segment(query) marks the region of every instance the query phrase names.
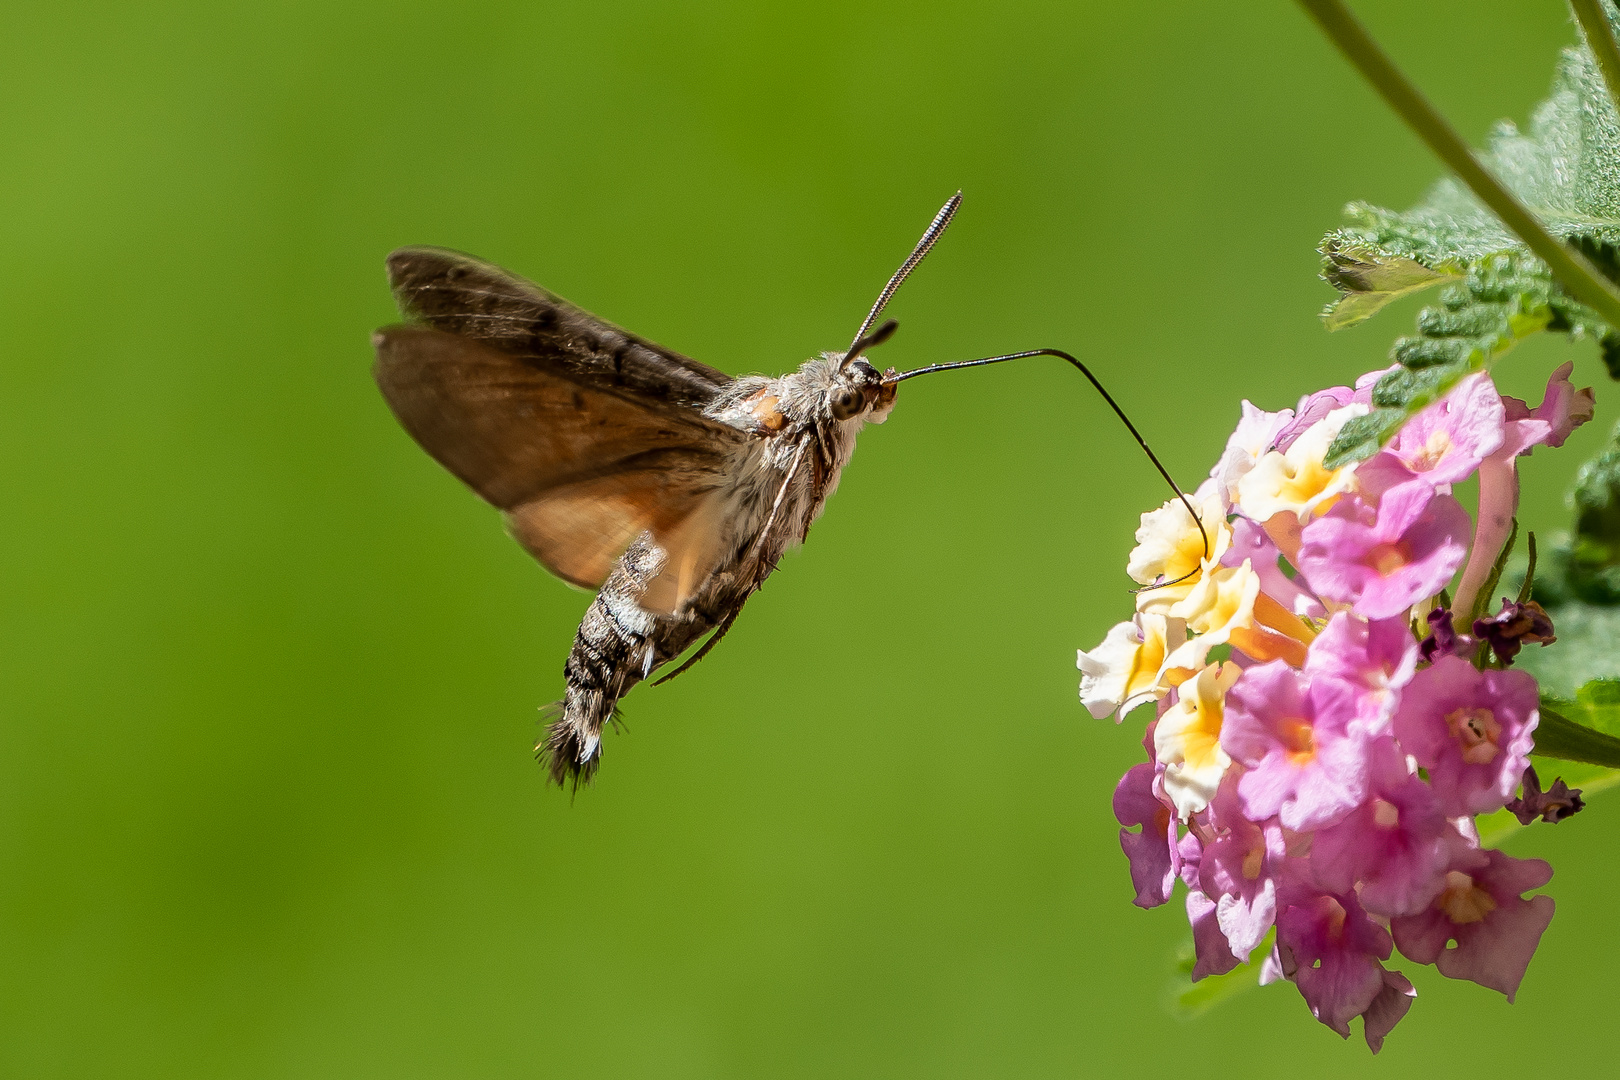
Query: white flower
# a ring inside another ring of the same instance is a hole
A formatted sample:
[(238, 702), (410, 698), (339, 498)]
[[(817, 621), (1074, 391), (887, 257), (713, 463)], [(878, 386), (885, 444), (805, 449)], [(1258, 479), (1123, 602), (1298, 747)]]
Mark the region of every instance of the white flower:
[(1218, 493), (1228, 508), (1236, 501), (1238, 483), (1271, 448), (1278, 434), (1293, 419), (1294, 410), (1286, 409), (1273, 413), (1260, 410), (1246, 399), (1241, 402), (1241, 419), (1229, 438), (1222, 456), (1210, 474)]
[(1177, 703), (1161, 716), (1154, 730), (1155, 757), (1164, 768), (1163, 789), (1183, 821), (1204, 809), (1213, 797), (1232, 760), (1220, 746), (1225, 694), (1241, 675), (1241, 670), (1232, 662), (1208, 665), (1192, 679), (1180, 685)]
[(1327, 510), (1350, 485), (1355, 468), (1353, 464), (1334, 470), (1327, 470), (1323, 464), (1328, 448), (1346, 422), (1369, 412), (1367, 405), (1353, 404), (1335, 410), (1303, 432), (1285, 452), (1273, 450), (1266, 453), (1237, 483), (1237, 508), (1250, 519), (1263, 524), (1279, 513), (1292, 512), (1302, 524)]
[(1157, 509), (1142, 514), (1136, 535), (1137, 545), (1130, 555), (1126, 572), (1138, 583), (1151, 586), (1156, 582), (1175, 582), (1164, 586), (1147, 588), (1137, 594), (1138, 611), (1162, 615), (1192, 590), (1208, 568), (1218, 563), (1231, 543), (1231, 529), (1226, 520), (1225, 507), (1210, 483), (1205, 483), (1191, 500), (1199, 515), (1199, 520), (1194, 521), (1179, 498), (1170, 499)]
[(1186, 626), (1181, 620), (1148, 614), (1113, 626), (1102, 643), (1090, 652), (1078, 651), (1078, 666), (1081, 672), (1080, 695), (1083, 703), (1093, 717), (1100, 719), (1113, 714), (1118, 720), (1141, 704), (1164, 696), (1169, 690), (1162, 677), (1165, 656), (1186, 641)]

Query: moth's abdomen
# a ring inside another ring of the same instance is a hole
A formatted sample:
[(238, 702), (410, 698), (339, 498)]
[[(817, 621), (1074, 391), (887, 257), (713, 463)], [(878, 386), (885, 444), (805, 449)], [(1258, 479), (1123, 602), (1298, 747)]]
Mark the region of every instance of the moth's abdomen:
[(567, 689), (563, 700), (551, 707), (555, 716), (536, 750), (556, 784), (589, 782), (600, 761), (602, 729), (616, 717), (618, 701), (658, 666), (679, 653), (714, 624), (696, 612), (677, 618), (664, 618), (642, 610), (635, 601), (663, 558), (644, 537), (629, 548), (585, 613), (564, 668)]
[(589, 781), (599, 762), (602, 728), (616, 716), (618, 700), (643, 678), (651, 666), (652, 648), (649, 636), (652, 617), (635, 606), (623, 592), (623, 571), (617, 569), (585, 613), (565, 665), (566, 695), (560, 705), (560, 714), (549, 726), (537, 752), (556, 783)]

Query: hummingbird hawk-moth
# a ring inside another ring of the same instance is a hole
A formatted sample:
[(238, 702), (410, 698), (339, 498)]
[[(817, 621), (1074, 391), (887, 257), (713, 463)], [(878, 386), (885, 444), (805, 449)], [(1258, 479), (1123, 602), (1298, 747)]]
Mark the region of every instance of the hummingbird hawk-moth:
[(602, 730), (627, 692), (704, 637), (709, 640), (663, 682), (689, 668), (717, 644), (788, 548), (803, 542), (853, 453), (856, 436), (867, 423), (883, 423), (895, 403), (897, 383), (922, 374), (1036, 355), (1060, 355), (1101, 386), (1078, 360), (1057, 350), (1037, 350), (882, 374), (862, 355), (894, 333), (894, 320), (872, 329), (893, 294), (948, 226), (961, 200), (957, 192), (938, 213), (909, 257), (888, 281), (847, 350), (823, 353), (782, 377), (731, 376), (615, 327), (505, 270), (467, 255), (433, 247), (402, 247), (386, 260), (391, 287), (407, 322), (375, 333), (375, 380), (402, 426), (442, 465), (503, 513), (511, 535), (554, 575), (597, 594), (583, 618), (565, 665), (566, 693), (536, 750), (556, 782), (589, 780), (600, 761)]

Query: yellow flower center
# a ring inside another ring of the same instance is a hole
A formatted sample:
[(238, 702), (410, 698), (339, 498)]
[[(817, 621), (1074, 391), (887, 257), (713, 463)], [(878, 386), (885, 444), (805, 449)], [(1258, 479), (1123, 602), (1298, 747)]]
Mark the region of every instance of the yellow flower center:
[(1191, 710), (1193, 714), (1184, 729), (1183, 738), (1184, 761), (1191, 770), (1201, 770), (1219, 766), (1220, 738), (1224, 714), (1223, 701), (1218, 700), (1211, 702), (1201, 701)]
[(1446, 887), (1435, 903), (1454, 924), (1465, 925), (1482, 921), (1497, 907), (1495, 900), (1486, 892), (1475, 885), (1472, 876), (1458, 871), (1451, 871), (1446, 876)]
[(1444, 429), (1433, 432), (1422, 449), (1411, 459), (1414, 471), (1431, 471), (1454, 445)]
[[(1324, 469), (1319, 461), (1312, 460), (1296, 464), (1285, 460), (1281, 470), (1281, 481), (1278, 486), (1277, 496), (1281, 501), (1304, 504), (1321, 494), (1336, 477), (1336, 472)], [(1318, 507), (1317, 513), (1322, 513), (1331, 503)]]
[(1382, 799), (1374, 799), (1373, 804), (1375, 825), (1384, 829), (1394, 829), (1399, 823), (1399, 810), (1394, 804)]
[(1364, 561), (1381, 576), (1386, 577), (1410, 563), (1412, 554), (1410, 547), (1402, 542), (1376, 544), (1368, 553)]
[(1346, 909), (1335, 900), (1328, 898), (1329, 907), (1327, 923), (1328, 935), (1330, 940), (1336, 942), (1342, 939), (1347, 915)]
[(1166, 654), (1166, 642), (1162, 633), (1163, 621), (1158, 620), (1145, 627), (1142, 644), (1136, 651), (1125, 685), (1125, 699), (1129, 699), (1152, 688), (1155, 684)]
[(1451, 735), (1461, 745), (1463, 760), (1470, 764), (1486, 764), (1492, 761), (1499, 751), (1498, 740), (1502, 729), (1491, 710), (1479, 707), (1464, 709), (1459, 709), (1446, 716), (1446, 722)]
[(1258, 879), (1262, 869), (1264, 854), (1264, 845), (1262, 841), (1246, 853), (1242, 865), (1242, 873), (1244, 878), (1249, 881), (1254, 881)]
[(1277, 733), (1284, 746), (1290, 764), (1296, 767), (1302, 767), (1310, 763), (1315, 754), (1314, 730), (1311, 724), (1302, 719), (1290, 718), (1284, 720), (1278, 725)]
[(1349, 419), (1367, 412), (1367, 406), (1355, 405), (1335, 410), (1301, 434), (1286, 452), (1274, 450), (1263, 454), (1237, 484), (1236, 501), (1254, 521), (1266, 523), (1279, 513), (1293, 513), (1301, 524), (1330, 508), (1353, 479), (1354, 465), (1332, 471), (1324, 466), (1325, 456), (1336, 435)]
[(1224, 695), (1242, 672), (1234, 663), (1209, 664), (1193, 678), (1180, 683), (1178, 703), (1161, 717), (1154, 731), (1155, 752), (1158, 760), (1165, 765), (1164, 789), (1182, 820), (1206, 807), (1231, 763), (1219, 744), (1224, 714)]

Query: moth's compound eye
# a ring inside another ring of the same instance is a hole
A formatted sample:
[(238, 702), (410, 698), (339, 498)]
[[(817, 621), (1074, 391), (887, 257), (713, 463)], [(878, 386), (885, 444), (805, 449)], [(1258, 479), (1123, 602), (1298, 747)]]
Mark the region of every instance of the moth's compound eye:
[(832, 415), (836, 419), (841, 421), (849, 419), (859, 412), (863, 404), (863, 397), (857, 390), (846, 387), (838, 390), (833, 394), (830, 405)]

